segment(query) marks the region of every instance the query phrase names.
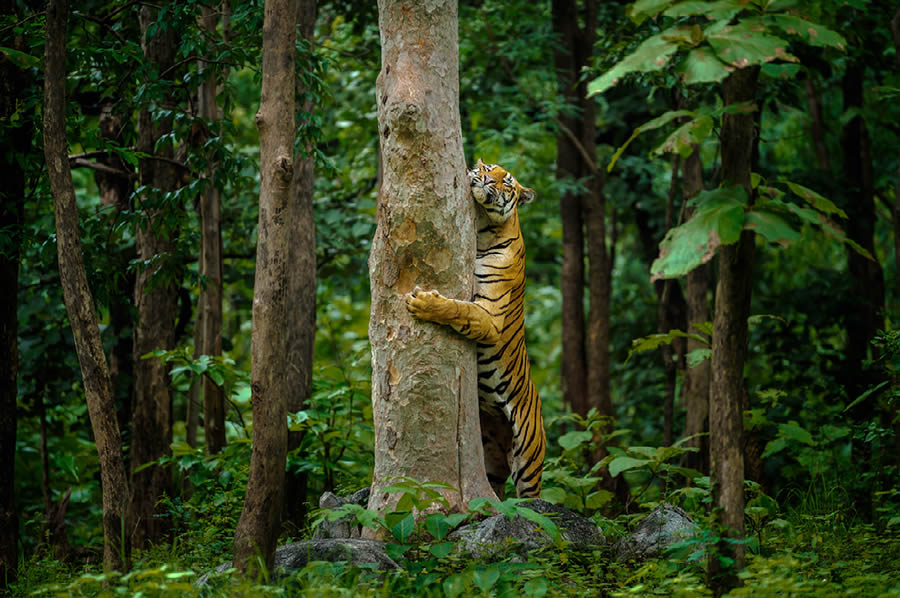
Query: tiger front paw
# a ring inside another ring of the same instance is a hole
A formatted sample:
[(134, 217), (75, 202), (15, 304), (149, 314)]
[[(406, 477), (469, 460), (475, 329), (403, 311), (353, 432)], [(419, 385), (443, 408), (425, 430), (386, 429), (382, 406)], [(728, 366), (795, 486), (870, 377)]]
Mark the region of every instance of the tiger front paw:
[(417, 286), (415, 289), (406, 295), (406, 303), (408, 311), (416, 318), (424, 320), (440, 322), (444, 320), (448, 305), (450, 301), (444, 297), (436, 290), (426, 291)]

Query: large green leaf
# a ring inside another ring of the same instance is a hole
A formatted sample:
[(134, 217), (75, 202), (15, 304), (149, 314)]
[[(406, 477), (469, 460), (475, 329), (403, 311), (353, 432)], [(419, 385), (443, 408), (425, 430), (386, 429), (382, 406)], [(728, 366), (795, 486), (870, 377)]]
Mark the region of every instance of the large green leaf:
[(669, 231), (660, 245), (660, 254), (651, 266), (651, 281), (668, 278), (674, 278), (685, 275), (696, 267), (711, 260), (720, 245), (733, 243), (738, 240), (744, 225), (744, 207), (746, 203), (746, 194), (742, 187), (736, 186), (704, 191), (698, 194), (694, 200), (697, 206), (695, 213), (687, 222)]
[(680, 74), (684, 83), (689, 85), (698, 83), (717, 82), (725, 78), (732, 69), (717, 58), (710, 48), (702, 46), (690, 51), (676, 69)]
[(588, 86), (588, 96), (603, 92), (615, 85), (626, 75), (633, 72), (651, 72), (659, 70), (666, 66), (670, 56), (678, 50), (678, 43), (664, 39), (665, 32), (647, 39), (633, 52), (617, 63), (602, 75), (591, 82)]
[(721, 0), (713, 2), (708, 2), (704, 0), (690, 0), (688, 1), (679, 3), (669, 8), (663, 12), (664, 16), (674, 17), (693, 16), (702, 16), (714, 20), (730, 20), (740, 12), (747, 3), (736, 0)]
[(667, 7), (672, 4), (674, 0), (638, 0), (627, 9), (627, 14), (635, 23), (640, 24), (649, 17), (654, 17)]
[(653, 150), (652, 154), (658, 154), (666, 152), (671, 153), (677, 153), (683, 158), (687, 158), (694, 150), (693, 146), (702, 142), (709, 135), (713, 128), (713, 119), (709, 116), (703, 115), (679, 126), (663, 143)]
[(819, 24), (813, 23), (798, 17), (784, 14), (785, 15), (769, 15), (759, 18), (759, 20), (780, 29), (786, 34), (799, 36), (805, 42), (810, 45), (820, 47), (835, 47), (846, 52), (846, 43), (844, 38), (839, 34)]
[(836, 214), (843, 218), (847, 218), (846, 213), (829, 200), (816, 192), (806, 187), (789, 181), (784, 181), (787, 185), (794, 193), (802, 198), (814, 208), (819, 211), (825, 214)]
[(755, 208), (745, 214), (745, 228), (754, 231), (762, 236), (768, 241), (772, 243), (777, 243), (786, 246), (800, 238), (799, 232), (792, 228), (788, 221), (783, 218), (779, 213), (770, 209), (753, 207)]
[(766, 33), (764, 26), (740, 22), (734, 25), (730, 25), (717, 32), (707, 34), (706, 38), (718, 57), (724, 62), (735, 67), (741, 68), (752, 65), (766, 63), (778, 59), (794, 62), (798, 59), (786, 52), (787, 42), (780, 38)]
[(641, 459), (625, 456), (619, 456), (612, 460), (609, 465), (609, 472), (611, 476), (615, 477), (621, 472), (639, 467), (645, 466), (651, 461), (648, 459)]

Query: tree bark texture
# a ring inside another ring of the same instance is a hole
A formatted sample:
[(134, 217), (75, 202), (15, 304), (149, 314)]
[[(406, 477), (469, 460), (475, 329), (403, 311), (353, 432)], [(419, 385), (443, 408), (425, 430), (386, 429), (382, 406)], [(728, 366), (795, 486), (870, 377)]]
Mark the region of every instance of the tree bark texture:
[(271, 570), (281, 519), (287, 447), (287, 400), (294, 390), (285, 372), (289, 366), (287, 322), (294, 316), (288, 313), (290, 285), (292, 229), (290, 188), (293, 175), (293, 155), (295, 124), (295, 57), (297, 0), (265, 0), (263, 37), (262, 94), (256, 120), (260, 135), (260, 162), (261, 174), (256, 271), (254, 288), (251, 371), (252, 410), (254, 427), (249, 479), (242, 513), (235, 533), (234, 546), (234, 563), (237, 568), (250, 575)]
[[(141, 110), (138, 121), (138, 150), (150, 156), (139, 161), (140, 183), (150, 189), (150, 193), (139, 198), (144, 212), (136, 234), (136, 255), (146, 266), (137, 274), (134, 297), (137, 319), (134, 332), (134, 371), (135, 383), (131, 433), (132, 497), (130, 519), (133, 547), (142, 549), (161, 536), (169, 526), (163, 509), (157, 507), (158, 500), (165, 493), (171, 493), (171, 475), (168, 469), (154, 465), (135, 472), (138, 468), (169, 453), (172, 439), (171, 422), (171, 402), (168, 368), (160, 358), (141, 359), (143, 355), (155, 350), (173, 348), (175, 340), (175, 316), (177, 309), (177, 285), (173, 282), (171, 258), (174, 252), (176, 231), (167, 228), (167, 206), (156, 205), (159, 195), (176, 190), (180, 181), (177, 167), (168, 161), (153, 159), (157, 155), (172, 159), (174, 150), (169, 146), (156, 147), (157, 140), (172, 130), (171, 118), (157, 118), (148, 110)], [(159, 9), (145, 4), (139, 11), (143, 53), (147, 62), (156, 64), (160, 72), (164, 72), (174, 64), (177, 47), (176, 30), (159, 28), (151, 39), (147, 34), (149, 25), (155, 20)]]
[[(736, 244), (721, 246), (718, 260), (719, 276), (716, 291), (712, 353), (712, 374), (710, 394), (710, 447), (712, 491), (717, 520), (723, 529), (722, 533), (734, 538), (743, 538), (744, 528), (743, 386), (743, 369), (747, 340), (747, 319), (749, 315), (752, 284), (752, 270), (755, 246), (753, 232), (745, 230)], [(743, 186), (749, 199), (752, 192), (750, 181), (754, 142), (754, 115), (741, 113), (723, 116), (722, 128), (722, 171), (724, 181)], [(736, 574), (744, 565), (744, 545), (720, 542), (710, 558), (709, 581), (717, 596), (740, 583)], [(723, 83), (725, 105), (754, 100), (759, 68), (750, 67), (733, 72)], [(733, 559), (734, 566), (723, 567), (719, 556)]]
[[(867, 258), (848, 247), (848, 270), (854, 282), (851, 288), (846, 318), (847, 338), (846, 355), (848, 376), (847, 387), (851, 398), (855, 398), (873, 382), (864, 375), (863, 362), (867, 357), (870, 341), (883, 326), (884, 292), (883, 271), (874, 254), (874, 231), (876, 218), (874, 200), (874, 178), (869, 134), (864, 119), (857, 115), (845, 125), (842, 136), (843, 168), (848, 194), (846, 234), (872, 255), (872, 259)], [(844, 111), (863, 107), (865, 64), (853, 62), (848, 65), (842, 81), (844, 104)]]
[[(27, 74), (10, 60), (0, 55), (0, 123), (0, 140), (7, 151), (0, 153), (0, 213), (0, 230), (5, 231), (0, 241), (0, 288), (6, 289), (0, 296), (0, 595), (5, 595), (8, 582), (14, 581), (18, 559), (18, 519), (15, 506), (14, 473), (17, 422), (18, 328), (17, 310), (18, 278), (23, 228), (26, 176), (17, 159), (31, 153), (31, 117), (26, 115), (19, 127), (11, 124), (10, 117), (18, 111), (20, 95), (31, 85)], [(4, 0), (0, 4), (0, 15), (15, 15), (15, 2)], [(15, 42), (2, 37), (0, 45), (14, 48)]]
[[(709, 439), (705, 434), (708, 430), (710, 375), (710, 360), (706, 359), (695, 366), (685, 370), (682, 386), (682, 394), (686, 412), (685, 436), (695, 436), (685, 445), (698, 448), (698, 452), (687, 454), (686, 465), (705, 474), (709, 474)], [(696, 268), (686, 276), (686, 296), (688, 333), (703, 334), (692, 326), (709, 321), (708, 290), (709, 285), (708, 278), (709, 267), (705, 264)], [(703, 176), (702, 163), (697, 147), (694, 152), (684, 160), (682, 179), (682, 189), (685, 203), (703, 189)], [(697, 340), (688, 338), (686, 349), (687, 353), (708, 346)], [(688, 211), (687, 218), (691, 217)]]
[(121, 450), (122, 446), (106, 359), (100, 337), (97, 314), (87, 281), (82, 252), (76, 199), (68, 160), (65, 133), (65, 59), (67, 0), (50, 0), (47, 9), (44, 103), (43, 111), (45, 156), (55, 207), (59, 269), (65, 304), (71, 325), (85, 388), (86, 400), (99, 459), (101, 476), (104, 541), (104, 567), (109, 570), (127, 570), (128, 540), (122, 533), (128, 494), (128, 484)]
[[(893, 209), (893, 220), (894, 242), (896, 288), (900, 289), (900, 148), (898, 148), (898, 161), (895, 188), (895, 199)], [(900, 8), (899, 6), (891, 21), (891, 29), (895, 49), (896, 69), (900, 73)], [(900, 433), (897, 436), (898, 447), (900, 447)]]
[(416, 287), (439, 290), (446, 297), (468, 301), (472, 299), (475, 255), (475, 209), (469, 197), (458, 104), (458, 8), (456, 0), (382, 0), (378, 3), (383, 65), (375, 86), (384, 181), (378, 199), (377, 226), (369, 261), (372, 300), (369, 333), (372, 352), (372, 394), (375, 429), (375, 464), (369, 509), (391, 508), (398, 498), (382, 491), (397, 476), (408, 476), (421, 481), (442, 481), (458, 490), (443, 492), (452, 510), (461, 511), (473, 497), (495, 497), (485, 474), (479, 417), (474, 344), (444, 326), (415, 321), (406, 309), (405, 295)]
[(821, 93), (816, 85), (813, 73), (810, 70), (804, 83), (810, 120), (810, 132), (812, 139), (817, 164), (820, 170), (824, 172), (830, 172), (830, 164), (827, 147), (825, 140), (825, 128), (823, 112), (821, 100)]
[[(312, 140), (307, 139), (296, 156), (290, 194), (293, 228), (290, 263), (291, 268), (289, 300), (293, 304), (289, 307), (288, 348), (287, 353), (289, 361), (287, 372), (293, 391), (289, 394), (287, 408), (289, 412), (297, 412), (305, 408), (311, 395), (316, 316), (316, 255), (315, 226), (313, 214), (314, 163)], [(307, 472), (288, 471), (285, 492), (285, 517), (299, 529), (303, 526), (306, 513)], [(317, 0), (299, 0), (296, 20), (300, 35), (312, 48), (317, 8)], [(298, 97), (306, 99), (300, 107), (303, 124), (308, 124), (316, 107), (308, 95), (308, 90), (298, 81)], [(302, 441), (302, 432), (289, 432), (288, 451), (298, 449)]]
[[(222, 356), (222, 303), (223, 275), (220, 192), (213, 182), (216, 164), (210, 164), (207, 170), (207, 185), (200, 199), (201, 233), (201, 250), (199, 270), (206, 282), (201, 291), (199, 301), (199, 309), (202, 313), (197, 322), (201, 327), (199, 349), (201, 355)], [(223, 389), (208, 376), (203, 376), (202, 383), (203, 421), (208, 455), (220, 452), (225, 447), (225, 400)], [(217, 79), (215, 69), (207, 67), (210, 72), (198, 89), (199, 116), (209, 122), (218, 122), (221, 117), (216, 102)], [(211, 7), (203, 6), (200, 20), (201, 26), (209, 36), (215, 37), (218, 15)]]

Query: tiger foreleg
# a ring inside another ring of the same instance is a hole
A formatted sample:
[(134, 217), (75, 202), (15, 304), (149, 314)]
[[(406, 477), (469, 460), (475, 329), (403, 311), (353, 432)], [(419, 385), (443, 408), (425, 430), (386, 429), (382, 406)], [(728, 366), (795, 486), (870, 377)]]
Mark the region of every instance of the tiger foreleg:
[(499, 338), (500, 325), (495, 320), (481, 305), (473, 302), (450, 299), (443, 296), (436, 290), (426, 291), (417, 287), (405, 297), (408, 311), (416, 318), (450, 326), (459, 333), (468, 338), (479, 342), (490, 343), (496, 342)]

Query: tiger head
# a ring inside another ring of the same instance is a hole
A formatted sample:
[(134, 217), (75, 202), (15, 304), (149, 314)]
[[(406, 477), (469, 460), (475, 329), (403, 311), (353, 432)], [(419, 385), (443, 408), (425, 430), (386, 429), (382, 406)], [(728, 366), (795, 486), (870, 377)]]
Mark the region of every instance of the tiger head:
[(468, 171), (468, 175), (473, 196), (477, 204), (481, 206), (489, 220), (496, 224), (504, 223), (510, 216), (518, 205), (530, 202), (535, 198), (534, 190), (520, 185), (512, 175), (500, 166), (492, 164), (485, 164), (479, 159), (474, 169)]

